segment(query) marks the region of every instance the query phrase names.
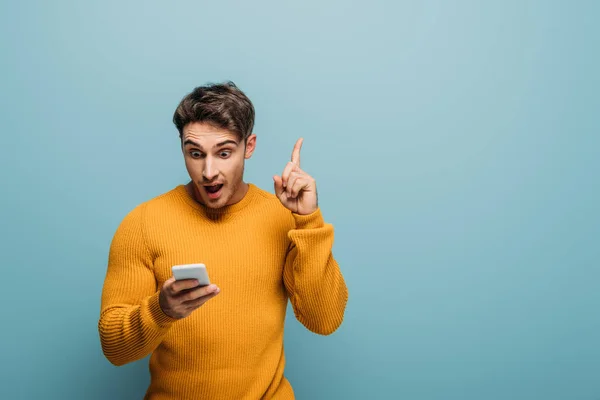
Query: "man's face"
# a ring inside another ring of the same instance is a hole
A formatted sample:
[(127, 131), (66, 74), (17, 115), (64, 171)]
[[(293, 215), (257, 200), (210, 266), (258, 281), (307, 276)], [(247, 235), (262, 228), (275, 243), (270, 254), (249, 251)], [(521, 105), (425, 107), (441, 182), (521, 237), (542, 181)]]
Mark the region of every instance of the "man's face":
[(236, 203), (241, 200), (246, 192), (246, 186), (243, 181), (244, 161), (252, 155), (255, 147), (256, 135), (252, 134), (247, 140), (246, 147), (236, 134), (203, 122), (194, 122), (186, 125), (183, 130), (182, 137), (182, 147), (186, 167), (192, 181), (196, 199), (206, 206), (212, 208), (217, 208)]

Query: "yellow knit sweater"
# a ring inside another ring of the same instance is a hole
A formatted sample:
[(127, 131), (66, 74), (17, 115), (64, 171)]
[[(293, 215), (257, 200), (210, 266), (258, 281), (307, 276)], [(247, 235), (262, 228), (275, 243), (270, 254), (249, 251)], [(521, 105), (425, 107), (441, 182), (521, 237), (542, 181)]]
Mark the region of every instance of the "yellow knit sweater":
[[(218, 210), (208, 209), (194, 201), (182, 185), (136, 207), (122, 220), (111, 243), (101, 302), (101, 312), (98, 326), (103, 353), (114, 365), (122, 365), (150, 355), (151, 380), (145, 399), (294, 399), (291, 385), (284, 376), (285, 359), (283, 345), (285, 312), (289, 297), (296, 317), (307, 329), (324, 336), (335, 331), (342, 322), (349, 292), (331, 250), (334, 238), (333, 226), (324, 222), (319, 209), (310, 215), (297, 215), (284, 208), (275, 196), (250, 183), (248, 191), (240, 202)], [(164, 314), (159, 306), (158, 297), (161, 286), (172, 275), (170, 266), (200, 262), (206, 265), (211, 281), (219, 286), (222, 292), (185, 318), (176, 320)]]

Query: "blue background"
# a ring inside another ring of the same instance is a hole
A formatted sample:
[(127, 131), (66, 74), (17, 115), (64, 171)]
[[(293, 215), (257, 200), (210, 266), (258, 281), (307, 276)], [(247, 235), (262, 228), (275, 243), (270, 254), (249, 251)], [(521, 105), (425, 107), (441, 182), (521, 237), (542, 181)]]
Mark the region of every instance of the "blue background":
[(258, 149), (246, 166), (246, 179), (272, 191), (272, 175), (281, 172), (299, 135), (304, 137), (302, 167), (316, 178), (324, 216), (336, 229), (334, 251), (351, 291), (345, 323), (332, 337), (310, 334), (289, 313), (286, 327), (287, 373), (299, 399), (600, 399), (600, 254), (599, 177), (600, 3), (593, 1), (431, 1), (373, 1), (234, 2), (2, 1), (0, 8), (1, 249), (2, 253), (0, 398), (11, 399), (140, 399), (148, 384), (147, 359), (116, 369), (102, 356), (96, 327), (109, 244), (119, 222), (132, 207), (187, 180), (172, 115), (178, 101), (196, 85), (232, 79), (250, 96), (257, 110)]

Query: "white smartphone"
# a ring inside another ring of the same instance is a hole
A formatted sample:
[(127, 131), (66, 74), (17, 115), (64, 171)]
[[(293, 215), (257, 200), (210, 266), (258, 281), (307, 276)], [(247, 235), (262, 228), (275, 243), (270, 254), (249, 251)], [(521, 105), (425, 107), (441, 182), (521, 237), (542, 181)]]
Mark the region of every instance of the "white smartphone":
[(199, 286), (206, 286), (210, 285), (209, 277), (205, 265), (201, 263), (197, 263), (195, 264), (190, 264), (178, 265), (172, 266), (172, 273), (176, 280), (191, 279), (197, 279), (199, 283)]

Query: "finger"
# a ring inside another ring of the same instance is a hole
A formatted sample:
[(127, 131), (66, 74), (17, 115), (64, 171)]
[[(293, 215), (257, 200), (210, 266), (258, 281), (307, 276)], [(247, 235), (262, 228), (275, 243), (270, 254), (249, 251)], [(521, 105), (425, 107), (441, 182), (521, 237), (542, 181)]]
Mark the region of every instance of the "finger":
[(219, 291), (219, 289), (216, 284), (212, 284), (207, 286), (201, 287), (182, 293), (177, 296), (177, 300), (182, 303), (195, 300), (202, 297), (212, 294)]
[(296, 172), (292, 172), (289, 177), (288, 180), (287, 184), (285, 188), (285, 191), (289, 198), (292, 194), (292, 188), (294, 185), (297, 179), (299, 179), (302, 175)]
[(306, 188), (309, 184), (309, 183), (308, 179), (304, 178), (297, 178), (295, 182), (291, 189), (290, 194), (291, 198), (296, 198), (300, 193), (302, 190)]
[(299, 166), (300, 166), (300, 151), (302, 146), (303, 140), (303, 138), (299, 138), (296, 143), (293, 150), (292, 155), (291, 162)]
[(286, 165), (282, 174), (282, 180), (284, 189), (286, 186), (287, 188), (289, 176), (293, 170), (294, 171), (296, 167), (297, 169), (297, 165), (289, 161)]
[(183, 292), (176, 296), (176, 300), (180, 303), (184, 303), (189, 301), (193, 301), (198, 299), (220, 291), (216, 284), (212, 284), (207, 286), (201, 287), (197, 287), (193, 289)]
[(220, 290), (205, 296), (200, 297), (196, 299), (185, 302), (181, 304), (189, 310), (192, 310), (199, 307), (211, 299), (217, 296), (220, 292)]
[(194, 279), (188, 279), (176, 280), (173, 278), (174, 282), (171, 285), (171, 293), (175, 295), (176, 295), (180, 292), (197, 287), (199, 284), (198, 280)]
[(176, 281), (176, 279), (172, 276), (163, 283), (163, 289), (167, 295), (168, 294), (170, 296), (174, 295), (176, 292), (176, 290), (173, 285)]

